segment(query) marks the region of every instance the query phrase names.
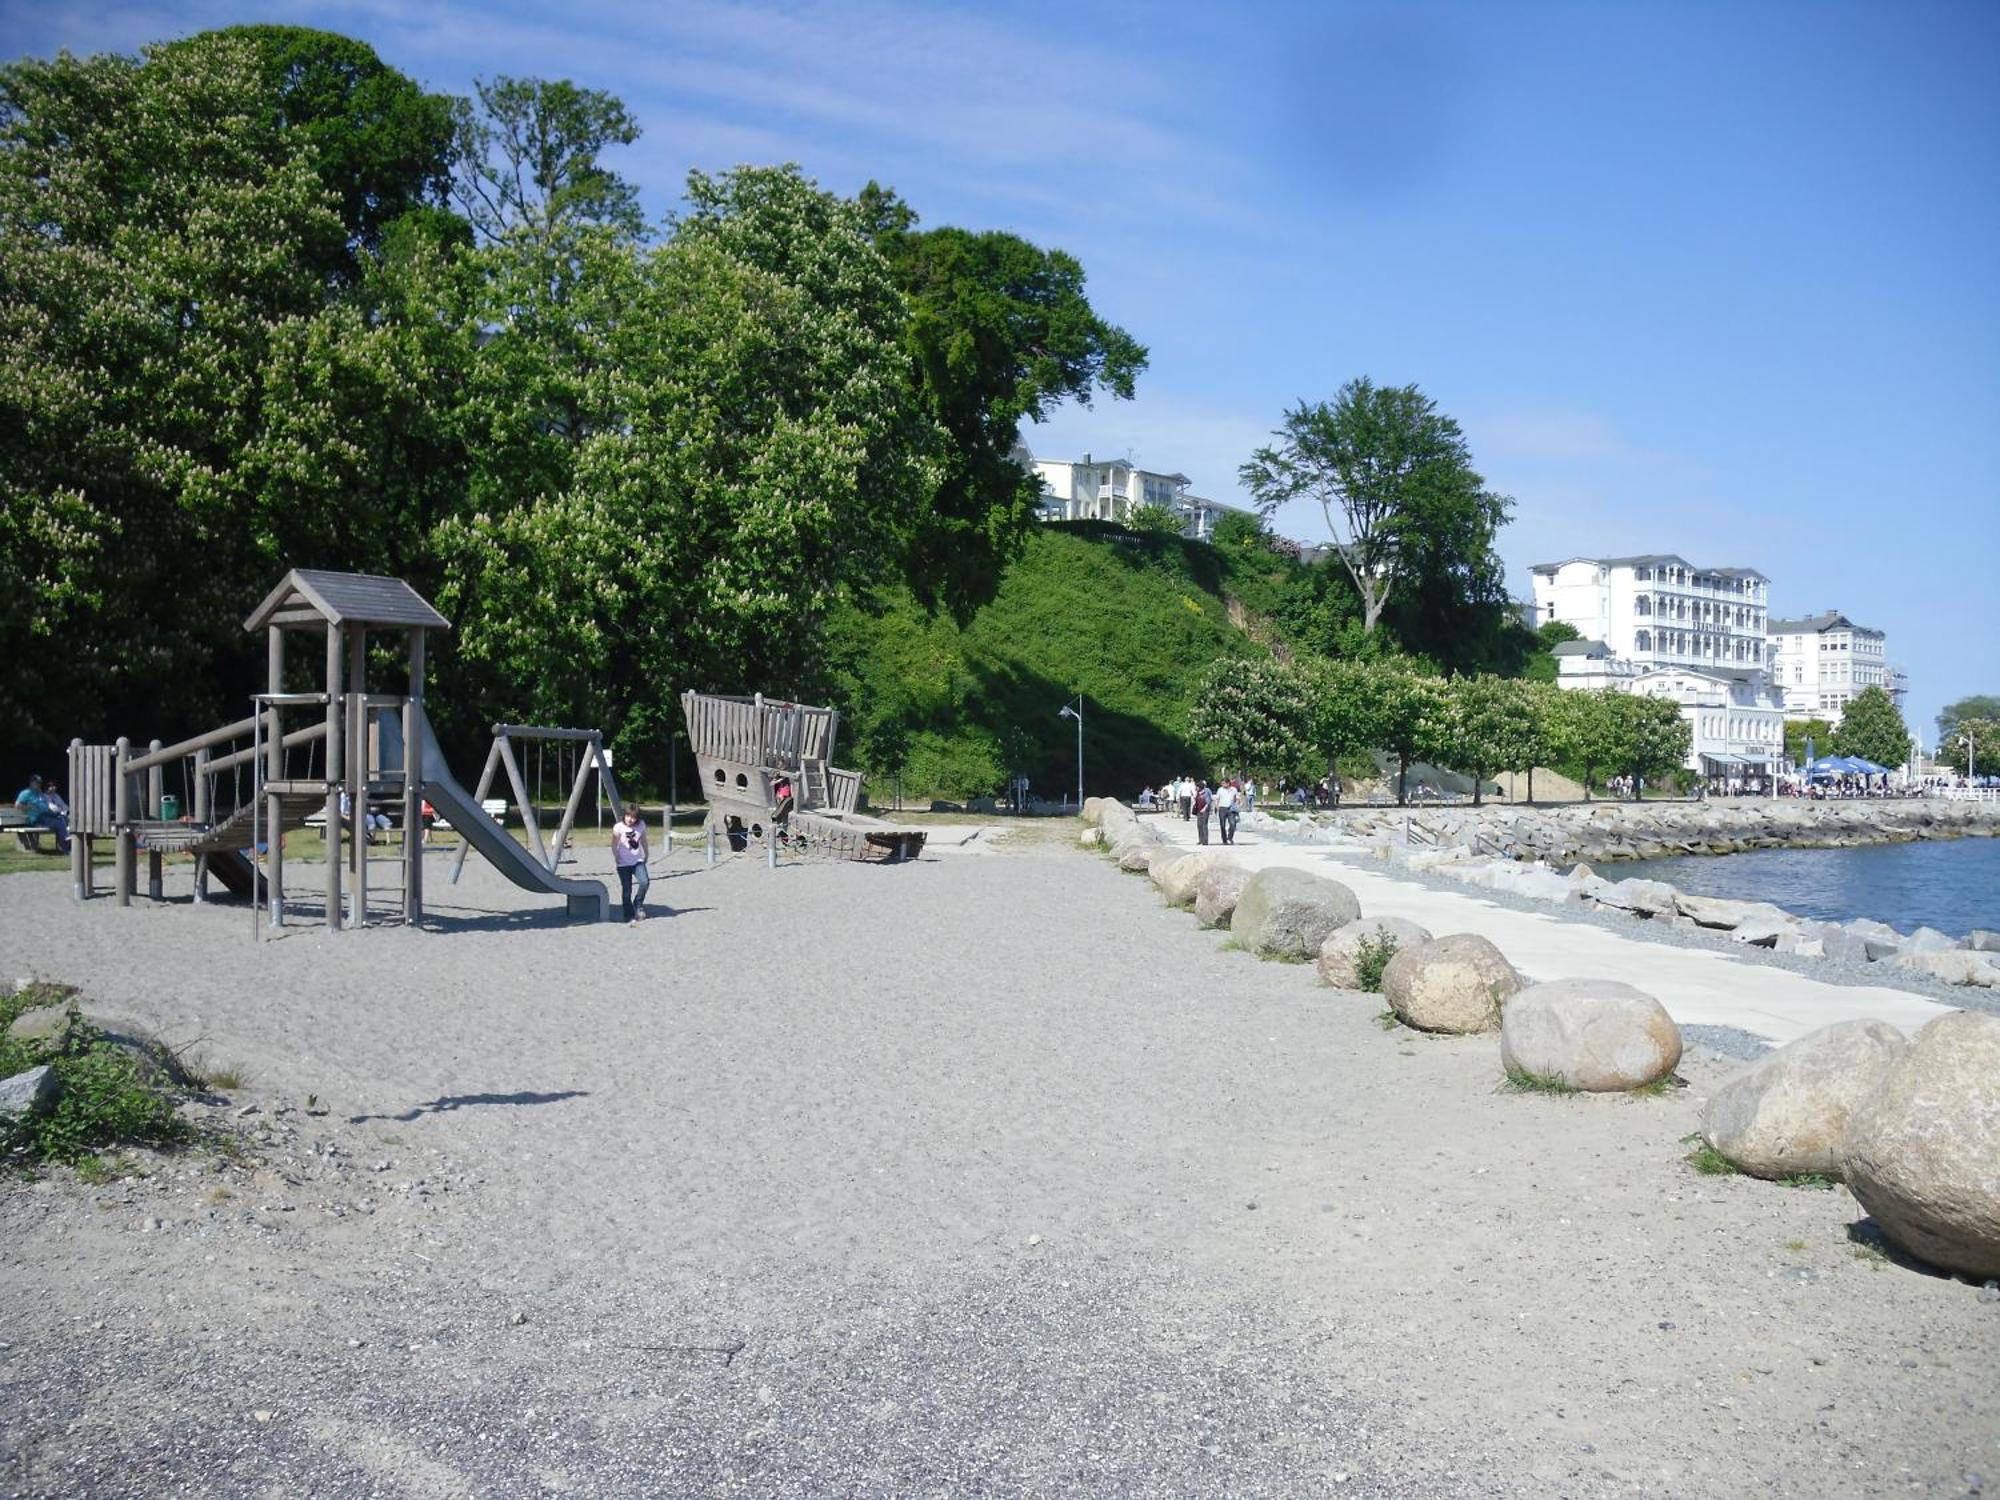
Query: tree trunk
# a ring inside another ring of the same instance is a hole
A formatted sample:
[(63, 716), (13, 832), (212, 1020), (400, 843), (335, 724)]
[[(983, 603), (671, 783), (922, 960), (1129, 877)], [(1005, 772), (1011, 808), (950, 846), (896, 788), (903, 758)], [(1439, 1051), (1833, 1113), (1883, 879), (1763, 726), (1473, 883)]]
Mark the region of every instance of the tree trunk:
[(1478, 807), (1483, 805), (1483, 786), (1484, 772), (1475, 767), (1474, 778), (1474, 791), (1473, 806)]
[(1533, 768), (1532, 764), (1527, 769), (1527, 805), (1532, 806), (1534, 801), (1533, 794)]
[(1400, 754), (1399, 759), (1398, 792), (1398, 806), (1407, 806), (1407, 771), (1409, 763), (1409, 754)]

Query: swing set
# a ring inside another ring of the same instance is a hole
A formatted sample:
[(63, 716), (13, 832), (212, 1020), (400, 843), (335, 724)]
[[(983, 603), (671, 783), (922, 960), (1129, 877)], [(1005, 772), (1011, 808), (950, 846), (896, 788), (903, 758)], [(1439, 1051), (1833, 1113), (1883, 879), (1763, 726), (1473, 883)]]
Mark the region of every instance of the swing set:
[[(604, 797), (608, 797), (614, 820), (623, 820), (623, 805), (612, 770), (612, 763), (599, 730), (495, 723), (492, 743), (473, 798), (500, 822), (504, 822), (508, 798), (490, 796), (497, 773), (503, 770), (529, 840), (530, 854), (552, 874), (563, 860), (591, 773), (597, 774), (597, 815), (601, 827)], [(561, 819), (551, 838), (544, 841), (537, 808), (547, 788), (547, 761), (553, 757), (558, 790), (567, 782), (568, 794)], [(453, 860), (450, 878), (456, 884), (466, 857), (467, 845), (462, 842)], [(529, 747), (533, 747), (535, 797), (530, 797), (525, 769)]]

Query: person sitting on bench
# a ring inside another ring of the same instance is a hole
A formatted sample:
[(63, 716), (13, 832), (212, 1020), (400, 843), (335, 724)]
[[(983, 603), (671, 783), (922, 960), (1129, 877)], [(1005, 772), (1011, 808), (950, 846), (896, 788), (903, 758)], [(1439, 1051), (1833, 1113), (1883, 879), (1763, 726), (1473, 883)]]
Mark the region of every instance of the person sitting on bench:
[(43, 788), (43, 779), (38, 773), (29, 777), (27, 786), (17, 795), (14, 805), (26, 814), (30, 827), (46, 829), (55, 834), (59, 852), (65, 854), (70, 853), (70, 838), (66, 814), (52, 806)]

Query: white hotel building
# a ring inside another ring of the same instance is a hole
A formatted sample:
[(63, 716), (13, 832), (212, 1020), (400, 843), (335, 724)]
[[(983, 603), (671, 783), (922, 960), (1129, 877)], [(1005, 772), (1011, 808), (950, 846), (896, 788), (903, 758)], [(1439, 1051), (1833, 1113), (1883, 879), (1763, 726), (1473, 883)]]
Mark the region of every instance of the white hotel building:
[(1675, 701), (1691, 730), (1687, 768), (1709, 776), (1760, 779), (1783, 757), (1784, 706), (1770, 684), (1767, 644), (1768, 580), (1753, 568), (1698, 568), (1677, 555), (1658, 554), (1624, 558), (1578, 559), (1536, 566), (1532, 571), (1537, 625), (1559, 619), (1574, 626), (1585, 639), (1556, 647), (1559, 684), (1566, 689), (1613, 688)]
[(1783, 697), (1784, 708), (1794, 718), (1823, 718), (1837, 727), (1848, 703), (1867, 686), (1880, 686), (1901, 706), (1904, 684), (1902, 676), (1886, 663), (1884, 632), (1855, 624), (1838, 611), (1828, 611), (1806, 619), (1771, 621), (1771, 677)]
[(1100, 460), (1087, 453), (1076, 461), (1037, 459), (1024, 444), (1014, 450), (1015, 460), (1040, 478), (1046, 495), (1040, 516), (1045, 520), (1098, 520), (1120, 522), (1127, 520), (1135, 509), (1148, 505), (1167, 509), (1181, 517), (1184, 537), (1207, 542), (1221, 516), (1243, 509), (1193, 495), (1186, 475), (1145, 470), (1126, 460)]
[(1753, 568), (1698, 568), (1675, 554), (1540, 563), (1531, 570), (1536, 626), (1560, 619), (1576, 628), (1584, 639), (1605, 642), (1615, 657), (1647, 668), (1674, 665), (1710, 670), (1762, 672), (1767, 666), (1768, 579)]

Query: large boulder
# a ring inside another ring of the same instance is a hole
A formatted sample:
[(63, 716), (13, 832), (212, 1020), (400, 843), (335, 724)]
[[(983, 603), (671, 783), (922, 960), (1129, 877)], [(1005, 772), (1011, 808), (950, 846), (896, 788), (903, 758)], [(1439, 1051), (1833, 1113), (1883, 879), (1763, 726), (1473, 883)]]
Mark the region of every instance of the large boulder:
[(1240, 892), (1230, 926), (1241, 946), (1263, 958), (1306, 959), (1315, 958), (1327, 936), (1360, 917), (1359, 901), (1348, 887), (1335, 880), (1296, 868), (1274, 867), (1255, 872)]
[(1399, 917), (1361, 918), (1337, 930), (1322, 942), (1316, 965), (1319, 982), (1342, 989), (1357, 989), (1361, 985), (1357, 965), (1363, 944), (1393, 942), (1397, 951), (1419, 946), (1432, 940), (1431, 932), (1416, 923)]
[(1203, 872), (1196, 885), (1195, 909), (1198, 925), (1205, 928), (1230, 928), (1240, 895), (1251, 877), (1251, 872), (1238, 864), (1217, 862)]
[(1874, 1090), (1851, 1111), (1840, 1152), (1842, 1174), (1857, 1199), (1893, 1241), (1912, 1254), (1939, 1267), (1981, 1278), (2000, 1276), (2000, 1017), (1960, 1010), (1935, 1019), (1921, 1029)]
[(1608, 979), (1569, 978), (1528, 986), (1507, 1000), (1501, 1014), (1501, 1052), (1503, 1069), (1561, 1081), (1569, 1088), (1589, 1092), (1616, 1092), (1641, 1087), (1670, 1075), (1681, 1058), (1682, 1044), (1678, 1027), (1657, 999), (1629, 985)]
[(1119, 846), (1118, 867), (1129, 873), (1148, 873), (1155, 855), (1168, 856), (1176, 853), (1171, 847), (1135, 840)]
[(0, 1081), (0, 1120), (10, 1120), (23, 1115), (47, 1113), (54, 1108), (61, 1091), (60, 1079), (49, 1065), (41, 1065)]
[(2000, 953), (2000, 932), (1983, 929), (1974, 929), (1966, 935), (1963, 946), (1969, 950), (1990, 953)]
[(1085, 848), (1096, 848), (1103, 844), (1104, 840), (1103, 831), (1095, 826), (1083, 829), (1079, 836), (1079, 844)]
[(1178, 858), (1156, 858), (1149, 873), (1167, 905), (1185, 908), (1193, 903), (1200, 878), (1212, 866), (1225, 860), (1228, 856), (1218, 851), (1199, 851), (1185, 854)]
[(1952, 985), (1988, 988), (2000, 987), (2000, 966), (1990, 954), (1960, 949), (1938, 951), (1904, 952), (1886, 961), (1889, 966), (1914, 970)]
[(1661, 881), (1639, 878), (1610, 881), (1605, 888), (1595, 893), (1595, 898), (1600, 904), (1626, 910), (1638, 915), (1653, 917), (1675, 914), (1678, 893), (1673, 886)]
[(1811, 1174), (1840, 1176), (1840, 1147), (1851, 1113), (1882, 1081), (1907, 1044), (1900, 1030), (1878, 1020), (1855, 1020), (1823, 1027), (1769, 1054), (1725, 1082), (1706, 1103), (1701, 1132), (1710, 1145), (1746, 1174), (1769, 1179)]
[(1502, 1006), (1522, 988), (1522, 978), (1489, 940), (1474, 934), (1453, 934), (1395, 954), (1383, 970), (1382, 993), (1403, 1023), (1422, 1030), (1463, 1034), (1489, 1030), (1499, 1024)]
[(1675, 909), (1702, 927), (1721, 930), (1734, 930), (1748, 922), (1755, 922), (1766, 926), (1779, 923), (1788, 924), (1793, 920), (1790, 914), (1770, 903), (1733, 900), (1702, 896), (1676, 891), (1674, 898)]

